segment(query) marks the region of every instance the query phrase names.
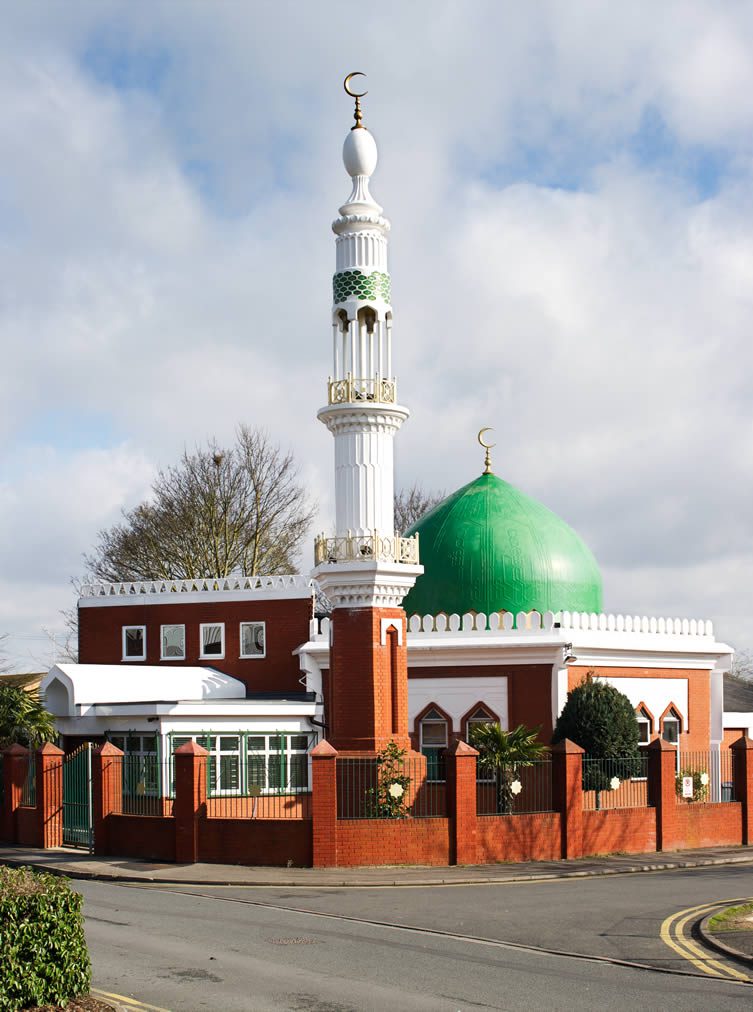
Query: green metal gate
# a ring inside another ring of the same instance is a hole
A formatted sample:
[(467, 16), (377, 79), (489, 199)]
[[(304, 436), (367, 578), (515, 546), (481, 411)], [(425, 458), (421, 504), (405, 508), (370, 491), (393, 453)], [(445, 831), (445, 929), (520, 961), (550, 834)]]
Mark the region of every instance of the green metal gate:
[(85, 743), (63, 760), (63, 845), (87, 848), (91, 854), (93, 850), (92, 803), (92, 743)]

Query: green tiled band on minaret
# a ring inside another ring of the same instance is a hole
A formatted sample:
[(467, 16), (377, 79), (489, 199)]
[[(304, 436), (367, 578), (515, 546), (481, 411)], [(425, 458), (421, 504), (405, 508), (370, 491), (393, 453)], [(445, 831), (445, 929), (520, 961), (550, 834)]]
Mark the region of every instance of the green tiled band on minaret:
[(452, 494), (404, 533), (420, 535), (420, 557), (425, 571), (403, 602), (407, 614), (421, 614), (512, 611), (569, 611), (602, 612), (602, 579), (595, 558), (576, 532), (547, 508), (491, 473), (484, 474)]
[(377, 271), (366, 273), (356, 269), (336, 273), (333, 277), (333, 298), (336, 305), (351, 296), (367, 301), (380, 299), (389, 304), (391, 296), (389, 274)]

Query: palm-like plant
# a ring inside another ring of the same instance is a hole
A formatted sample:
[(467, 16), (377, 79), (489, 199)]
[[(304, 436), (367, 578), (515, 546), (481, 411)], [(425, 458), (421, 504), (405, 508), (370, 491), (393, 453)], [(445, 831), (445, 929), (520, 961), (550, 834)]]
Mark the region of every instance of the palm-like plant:
[(478, 764), (481, 768), (494, 773), (497, 786), (497, 805), (499, 813), (508, 814), (512, 811), (514, 796), (512, 786), (517, 778), (520, 769), (531, 765), (545, 756), (548, 748), (537, 740), (540, 727), (532, 730), (521, 725), (510, 731), (504, 731), (499, 723), (476, 724), (470, 731), (470, 742), (479, 752)]
[(4, 749), (15, 743), (34, 749), (55, 738), (54, 720), (51, 714), (44, 708), (40, 694), (37, 690), (28, 690), (9, 684), (0, 684), (0, 749)]

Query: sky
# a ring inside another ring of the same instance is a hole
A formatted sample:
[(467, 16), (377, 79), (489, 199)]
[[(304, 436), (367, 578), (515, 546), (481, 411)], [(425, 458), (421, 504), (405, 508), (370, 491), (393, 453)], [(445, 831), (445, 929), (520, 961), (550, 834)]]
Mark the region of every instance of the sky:
[(451, 491), (476, 477), (484, 461), (475, 433), (495, 427), (494, 472), (552, 508), (582, 535), (601, 564), (607, 612), (713, 619), (717, 636), (741, 649), (753, 647), (753, 34), (753, 5), (729, 0), (612, 3), (593, 0), (420, 0), (363, 5), (340, 2), (70, 0), (65, 4), (26, 2), (5, 6), (0, 46), (0, 628), (10, 668), (41, 671), (52, 663), (84, 564), (99, 531), (147, 496), (156, 471), (210, 438), (229, 443), (239, 422), (264, 428), (295, 457), (319, 507), (318, 530), (332, 521), (333, 439), (314, 416), (326, 398), (334, 240), (329, 226), (351, 189), (340, 158), (353, 113), (341, 81), (353, 69), (368, 73), (365, 119), (380, 147), (372, 191), (390, 219), (395, 365), (401, 400), (413, 413), (396, 442), (396, 484)]

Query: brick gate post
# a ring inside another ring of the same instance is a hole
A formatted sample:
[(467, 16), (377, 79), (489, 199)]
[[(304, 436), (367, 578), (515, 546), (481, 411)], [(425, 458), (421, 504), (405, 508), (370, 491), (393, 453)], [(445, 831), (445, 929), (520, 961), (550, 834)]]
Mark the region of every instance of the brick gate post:
[(647, 746), (648, 764), (648, 803), (656, 808), (656, 851), (668, 850), (677, 845), (676, 834), (676, 812), (677, 806), (676, 783), (676, 748), (659, 737)]
[(199, 820), (206, 816), (207, 784), (207, 750), (193, 741), (189, 741), (174, 752), (175, 772), (175, 798), (173, 806), (173, 815), (175, 822), (175, 851), (177, 863), (196, 863), (199, 859)]
[(583, 855), (583, 811), (582, 764), (584, 749), (567, 738), (552, 747), (552, 787), (553, 807), (561, 813), (561, 853), (563, 858), (575, 858)]
[(731, 745), (733, 760), (734, 799), (742, 804), (742, 844), (749, 845), (753, 842), (753, 740), (747, 736), (743, 736)]
[(327, 741), (323, 740), (311, 751), (312, 767), (312, 799), (313, 867), (337, 867), (337, 750)]
[(108, 815), (122, 811), (123, 759), (123, 752), (110, 742), (106, 742), (92, 751), (92, 824), (94, 840), (93, 854), (103, 856), (112, 853)]
[(9, 843), (15, 843), (17, 839), (16, 811), (21, 805), (23, 787), (26, 777), (30, 752), (26, 748), (16, 743), (3, 751), (4, 805), (2, 830), (5, 841)]
[(38, 749), (36, 755), (36, 793), (38, 846), (45, 849), (62, 846), (62, 838), (63, 750), (48, 742)]
[(450, 820), (451, 838), (450, 862), (459, 865), (478, 864), (477, 833), (477, 763), (478, 751), (466, 742), (457, 739), (450, 747), (447, 753), (447, 813)]

